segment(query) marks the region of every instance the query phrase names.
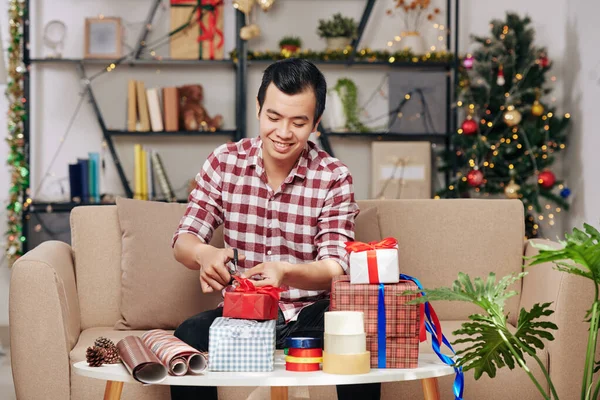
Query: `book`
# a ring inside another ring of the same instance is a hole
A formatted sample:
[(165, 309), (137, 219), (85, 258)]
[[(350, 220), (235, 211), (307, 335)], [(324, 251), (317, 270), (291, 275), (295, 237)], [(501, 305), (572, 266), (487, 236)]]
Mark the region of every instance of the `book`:
[(142, 148), (141, 144), (135, 144), (134, 147), (134, 199), (142, 199), (142, 185), (141, 187), (142, 172), (140, 166), (141, 166)]
[(206, 370), (208, 363), (208, 354), (197, 350), (166, 331), (159, 329), (155, 329), (146, 332), (140, 337), (132, 335), (128, 336), (121, 340), (117, 344), (121, 360), (132, 377), (141, 383), (154, 384), (162, 382), (168, 375), (179, 376), (190, 374), (196, 375), (201, 374)]
[(135, 80), (128, 80), (127, 105), (127, 130), (131, 132), (136, 130), (138, 118), (137, 117), (137, 103), (136, 94), (137, 90), (136, 86), (137, 84)]
[(171, 184), (166, 174), (160, 155), (155, 151), (153, 151), (152, 154), (153, 167), (159, 184), (163, 193), (163, 194), (168, 202), (173, 202), (177, 201)]
[(137, 101), (139, 118), (140, 126), (138, 130), (142, 132), (146, 132), (150, 131), (150, 121), (148, 108), (148, 104), (146, 96), (145, 84), (141, 81), (136, 81), (137, 93)]
[(164, 87), (163, 90), (163, 103), (164, 115), (165, 131), (172, 132), (179, 130), (179, 96), (177, 87)]
[(150, 88), (146, 90), (148, 105), (151, 127), (152, 131), (159, 132), (164, 130), (159, 96), (158, 89), (154, 88)]

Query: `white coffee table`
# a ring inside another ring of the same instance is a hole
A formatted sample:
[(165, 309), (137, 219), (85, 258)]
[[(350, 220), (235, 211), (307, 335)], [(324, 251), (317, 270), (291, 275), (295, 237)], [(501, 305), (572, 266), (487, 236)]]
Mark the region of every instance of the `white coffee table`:
[[(437, 377), (454, 374), (454, 369), (442, 363), (435, 354), (420, 354), (418, 367), (413, 369), (373, 369), (368, 374), (354, 375), (338, 375), (328, 374), (321, 371), (309, 372), (296, 372), (286, 371), (283, 356), (277, 356), (275, 362), (275, 369), (271, 372), (207, 372), (202, 375), (169, 376), (158, 384), (163, 385), (198, 386), (264, 386), (271, 387), (271, 400), (288, 400), (288, 386), (321, 386), (386, 382), (421, 380), (425, 400), (438, 400), (440, 397)], [(104, 400), (120, 400), (123, 383), (140, 383), (133, 378), (122, 364), (106, 365), (99, 367), (90, 367), (85, 360), (73, 364), (74, 372), (78, 375), (107, 381)]]

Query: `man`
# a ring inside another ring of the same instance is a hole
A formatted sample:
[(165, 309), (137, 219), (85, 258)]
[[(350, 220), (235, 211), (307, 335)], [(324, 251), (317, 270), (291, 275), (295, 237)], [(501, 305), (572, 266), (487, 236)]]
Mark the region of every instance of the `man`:
[[(288, 59), (271, 64), (264, 72), (256, 103), (260, 133), (259, 137), (219, 146), (208, 158), (196, 179), (196, 188), (191, 192), (188, 206), (173, 240), (175, 258), (190, 269), (200, 270), (200, 284), (204, 293), (224, 290), (229, 284), (231, 277), (226, 264), (233, 259), (233, 248), (239, 249), (238, 273), (247, 278), (257, 278), (255, 286), (271, 285), (282, 288), (279, 316), (276, 326), (278, 348), (282, 348), (288, 336), (323, 337), (324, 313), (329, 307), (328, 293), (334, 276), (344, 274), (348, 267), (345, 258), (344, 242), (354, 240), (354, 220), (359, 211), (354, 199), (351, 175), (347, 167), (321, 150), (308, 140), (311, 133), (316, 131), (325, 107), (326, 83), (324, 76), (311, 62), (299, 59)], [(201, 351), (207, 351), (209, 327), (216, 318), (222, 316), (222, 307), (192, 317), (181, 324), (174, 335)], [(338, 399), (378, 399), (381, 387), (377, 385), (338, 386)], [(173, 387), (171, 391), (172, 399), (217, 399), (217, 389), (210, 387)], [(222, 223), (224, 227), (225, 250), (208, 245), (214, 231)]]

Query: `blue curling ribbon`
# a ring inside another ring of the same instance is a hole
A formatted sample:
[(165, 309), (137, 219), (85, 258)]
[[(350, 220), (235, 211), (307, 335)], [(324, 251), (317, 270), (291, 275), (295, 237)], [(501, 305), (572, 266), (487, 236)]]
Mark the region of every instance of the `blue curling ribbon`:
[[(456, 374), (453, 386), (453, 392), (456, 400), (462, 400), (464, 391), (464, 376), (462, 367), (456, 367), (454, 360), (441, 352), (441, 346), (440, 342), (444, 343), (456, 356), (456, 353), (446, 337), (442, 333), (442, 338), (438, 338), (436, 328), (442, 329), (434, 323), (431, 317), (431, 309), (433, 309), (429, 302), (425, 302), (424, 304), (426, 320), (425, 325), (426, 330), (432, 335), (432, 347), (434, 351), (438, 356), (442, 362), (453, 367)], [(422, 292), (424, 289), (419, 280), (410, 276), (401, 273), (399, 279), (413, 281)], [(426, 293), (420, 292), (424, 295)]]
[(378, 305), (377, 328), (378, 350), (378, 368), (386, 368), (386, 318), (384, 290), (384, 283), (379, 284), (378, 297)]

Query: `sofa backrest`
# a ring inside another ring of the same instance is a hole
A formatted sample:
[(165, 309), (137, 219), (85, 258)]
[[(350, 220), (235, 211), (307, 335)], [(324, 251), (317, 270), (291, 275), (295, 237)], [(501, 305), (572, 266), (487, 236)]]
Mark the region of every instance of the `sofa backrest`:
[[(460, 270), (472, 276), (485, 276), (493, 270), (499, 278), (506, 274), (520, 272), (522, 264), (524, 229), (522, 202), (515, 200), (458, 200), (367, 200), (358, 202), (362, 211), (372, 207), (377, 207), (382, 239), (391, 236), (399, 239), (400, 268), (402, 272), (416, 277), (427, 287), (450, 286)], [(97, 326), (113, 326), (120, 316), (121, 286), (121, 232), (116, 206), (85, 206), (75, 208), (71, 214), (71, 232), (81, 313), (82, 329)], [(455, 304), (442, 302), (435, 305), (440, 318), (448, 320), (463, 320), (476, 309)], [(223, 246), (222, 228), (218, 229), (210, 243), (216, 246)], [(518, 301), (516, 297), (509, 303), (506, 311), (516, 316)], [(186, 207), (183, 203), (180, 210), (182, 215)]]

